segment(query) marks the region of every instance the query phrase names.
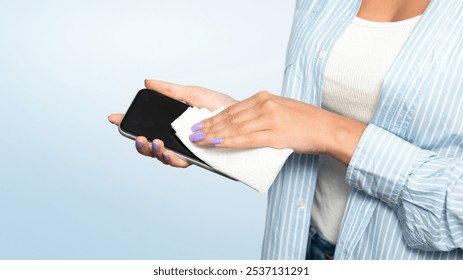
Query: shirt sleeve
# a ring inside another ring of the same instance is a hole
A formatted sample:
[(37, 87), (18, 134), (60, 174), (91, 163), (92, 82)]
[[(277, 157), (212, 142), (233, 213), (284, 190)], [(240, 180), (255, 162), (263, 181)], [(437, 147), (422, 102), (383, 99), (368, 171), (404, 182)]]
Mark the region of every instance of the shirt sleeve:
[(459, 159), (440, 156), (432, 151), (422, 149), (387, 131), (374, 125), (370, 124), (364, 132), (349, 164), (346, 176), (347, 182), (353, 187), (381, 200), (389, 205), (397, 214), (403, 229), (404, 238), (410, 247), (423, 250), (449, 251), (458, 248), (463, 248), (463, 161)]

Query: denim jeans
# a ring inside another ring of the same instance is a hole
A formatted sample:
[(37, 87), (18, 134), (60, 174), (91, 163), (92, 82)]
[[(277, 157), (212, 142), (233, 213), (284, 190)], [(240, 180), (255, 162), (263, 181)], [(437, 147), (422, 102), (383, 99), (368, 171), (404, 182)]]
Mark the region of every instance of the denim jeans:
[(335, 249), (335, 245), (332, 244), (325, 240), (323, 237), (313, 225), (311, 225), (309, 231), (309, 235), (307, 248), (306, 255), (306, 260), (332, 260), (334, 256)]

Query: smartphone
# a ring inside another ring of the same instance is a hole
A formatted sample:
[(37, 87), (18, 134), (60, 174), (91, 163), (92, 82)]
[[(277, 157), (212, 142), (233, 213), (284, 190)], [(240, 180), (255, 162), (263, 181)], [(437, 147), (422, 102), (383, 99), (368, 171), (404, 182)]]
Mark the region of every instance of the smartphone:
[(172, 130), (171, 123), (188, 109), (189, 105), (171, 98), (152, 90), (146, 89), (142, 89), (136, 95), (119, 126), (119, 132), (124, 136), (134, 140), (138, 136), (145, 136), (150, 143), (155, 139), (159, 139), (163, 141), (166, 148), (173, 151), (177, 155), (182, 158), (191, 163), (226, 177), (235, 180), (227, 175), (213, 168), (193, 154), (180, 140), (175, 134), (175, 130)]

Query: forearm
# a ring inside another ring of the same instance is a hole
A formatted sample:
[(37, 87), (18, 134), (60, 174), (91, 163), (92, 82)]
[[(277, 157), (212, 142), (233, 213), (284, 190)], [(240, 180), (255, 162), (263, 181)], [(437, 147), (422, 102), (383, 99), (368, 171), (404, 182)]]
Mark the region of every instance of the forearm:
[(446, 251), (458, 248), (463, 248), (463, 208), (462, 204), (463, 190), (463, 161), (459, 159), (440, 156), (434, 152), (423, 149), (375, 125), (369, 125), (364, 132), (350, 161), (346, 176), (347, 182), (353, 187), (379, 199), (390, 206), (397, 214), (401, 222), (405, 239), (411, 247), (424, 250), (435, 250)]
[(348, 166), (360, 139), (367, 126), (365, 124), (343, 116), (329, 112), (326, 112), (329, 127), (326, 138), (327, 144), (325, 153), (331, 156), (347, 166)]

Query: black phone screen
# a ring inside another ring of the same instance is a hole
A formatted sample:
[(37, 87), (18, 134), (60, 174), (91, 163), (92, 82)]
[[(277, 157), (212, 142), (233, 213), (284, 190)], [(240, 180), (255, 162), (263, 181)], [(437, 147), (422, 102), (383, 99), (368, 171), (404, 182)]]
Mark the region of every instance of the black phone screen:
[(204, 162), (191, 153), (184, 144), (180, 141), (171, 127), (171, 123), (190, 107), (188, 105), (151, 90), (147, 89), (142, 89), (137, 94), (125, 115), (120, 125), (120, 130), (133, 136), (145, 136), (150, 142), (156, 139), (162, 140), (167, 148), (175, 152), (204, 163)]

